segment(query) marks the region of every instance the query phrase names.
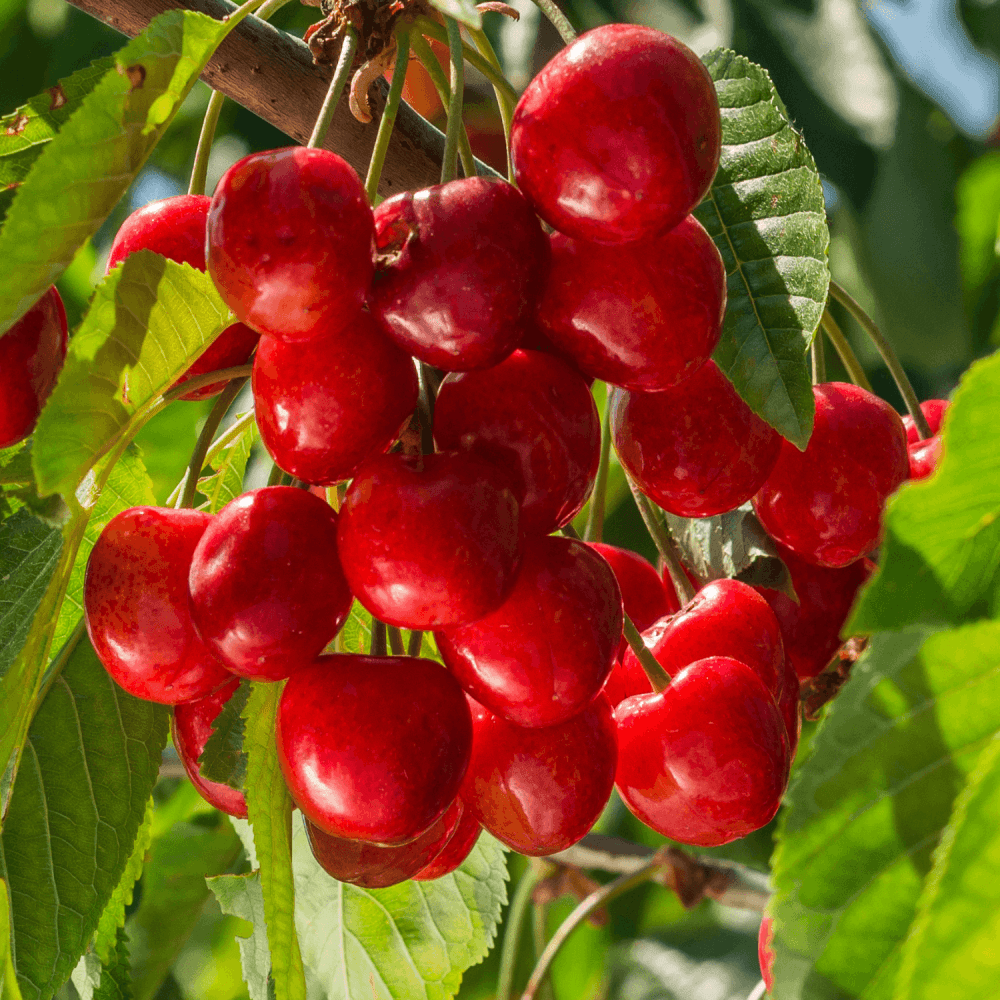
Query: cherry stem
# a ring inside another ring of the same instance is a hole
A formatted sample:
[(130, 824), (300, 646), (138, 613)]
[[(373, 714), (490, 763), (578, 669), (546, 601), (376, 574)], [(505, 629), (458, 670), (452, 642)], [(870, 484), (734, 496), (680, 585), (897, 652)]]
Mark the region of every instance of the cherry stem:
[[(239, 436), (245, 432), (248, 426), (254, 419), (254, 412), (251, 410), (241, 415), (217, 438), (213, 441), (205, 457), (203, 464), (209, 464), (220, 450), (232, 444)], [(178, 498), (186, 482), (186, 475), (174, 489), (166, 502), (166, 506), (171, 507), (176, 506)]]
[(369, 655), (383, 657), (387, 655), (387, 627), (385, 623), (378, 619), (373, 619), (373, 625), (369, 651)]
[(423, 631), (415, 630), (410, 632), (410, 634), (407, 645), (407, 655), (413, 657), (419, 656), (422, 649)]
[(654, 691), (660, 692), (670, 685), (670, 677), (656, 659), (652, 652), (645, 644), (634, 623), (626, 612), (623, 617), (623, 632), (627, 642), (638, 659)]
[[(546, 904), (535, 901), (532, 910), (532, 932), (534, 951), (534, 958), (537, 963), (543, 953), (547, 942), (547, 916), (548, 908)], [(546, 979), (539, 988), (539, 1000), (554, 1000), (551, 982)], [(554, 870), (551, 866), (543, 862), (539, 865), (543, 875)]]
[(393, 75), (384, 109), (381, 117), (365, 183), (366, 192), (370, 203), (374, 205), (382, 171), (397, 113), (405, 80), (409, 57), (409, 32), (401, 22), (395, 33), (397, 48), (397, 56), (393, 71)]
[(818, 385), (827, 381), (825, 354), (823, 337), (821, 331), (817, 330), (815, 334), (810, 348), (812, 375), (812, 381), (813, 385)]
[(417, 361), (419, 394), (418, 399), (418, 414), (421, 431), (421, 449), (424, 454), (433, 454), (434, 450), (433, 429), (436, 394), (428, 366), (423, 362)]
[(272, 467), (266, 484), (268, 487), (282, 484), (285, 473), (276, 462), (272, 462)]
[(306, 148), (317, 148), (322, 144), (339, 104), (341, 96), (351, 74), (354, 57), (357, 47), (357, 37), (352, 28), (346, 28), (337, 65), (312, 133)]
[(521, 878), (515, 891), (505, 923), (503, 940), (501, 948), (499, 975), (495, 1000), (511, 1000), (519, 946), (525, 920), (531, 903), (533, 890), (542, 875), (539, 868), (529, 864)]
[(196, 150), (188, 191), (188, 195), (204, 195), (205, 191), (210, 155), (222, 106), (226, 97), (218, 90), (212, 92), (206, 110)]
[(577, 37), (577, 33), (565, 15), (553, 0), (534, 0), (535, 3), (556, 29), (565, 44), (569, 46)]
[(830, 285), (830, 296), (847, 308), (875, 345), (895, 382), (910, 414), (921, 440), (932, 436), (928, 423), (921, 409), (915, 392), (894, 349), (875, 323), (854, 298), (836, 282), (831, 280)]
[(404, 648), (401, 631), (397, 626), (387, 626), (387, 634), (389, 647), (393, 655), (403, 655)]
[(630, 476), (626, 476), (632, 494), (641, 516), (658, 551), (667, 566), (677, 594), (683, 605), (693, 599), (695, 591), (683, 568), (679, 551), (669, 530), (655, 512), (650, 502)]
[(186, 394), (215, 383), (227, 382), (237, 379), (246, 379), (252, 375), (253, 367), (252, 363), (223, 369), (194, 376), (178, 385), (173, 386), (162, 395), (161, 399), (154, 408), (151, 416), (167, 405)]
[(588, 517), (583, 537), (588, 542), (602, 540), (606, 506), (606, 494), (609, 469), (611, 441), (610, 428), (610, 399), (606, 399), (602, 418), (601, 433), (600, 456), (595, 482), (591, 496)]
[(582, 541), (581, 537), (571, 522), (559, 528), (560, 532), (565, 536), (575, 540)]
[[(514, 110), (516, 106), (516, 96), (491, 78), (504, 130), (507, 159), (508, 179), (512, 185), (515, 181), (510, 150), (510, 134)], [(502, 78), (502, 68), (496, 53), (485, 32), (481, 29), (473, 29), (469, 28), (468, 31), (480, 53)]]
[(834, 318), (828, 308), (824, 313), (821, 321), (822, 329), (833, 345), (851, 380), (854, 384), (870, 392), (872, 387), (847, 338)]
[(458, 23), (454, 18), (446, 17), (445, 22), (448, 38), (450, 61), (450, 75), (451, 89), (447, 107), (447, 124), (445, 145), (441, 171), (441, 183), (445, 184), (455, 179), (457, 175), (458, 159), (458, 138), (460, 129), (464, 127), (462, 119), (464, 92), (464, 63), (462, 41)]

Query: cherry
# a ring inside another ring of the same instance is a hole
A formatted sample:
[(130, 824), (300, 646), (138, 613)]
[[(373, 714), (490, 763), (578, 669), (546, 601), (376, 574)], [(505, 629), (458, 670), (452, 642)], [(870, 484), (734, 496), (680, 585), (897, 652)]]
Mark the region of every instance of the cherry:
[(486, 830), (509, 847), (527, 856), (545, 856), (571, 847), (590, 830), (608, 802), (614, 782), (617, 747), (616, 734), (610, 703), (601, 695), (583, 711), (559, 725), (540, 729), (519, 727), (499, 717), (470, 699), (474, 732), (472, 756), (461, 796)]
[(582, 372), (627, 389), (654, 391), (669, 388), (694, 373), (707, 360), (719, 341), (726, 304), (726, 277), (723, 261), (709, 235), (697, 220), (689, 216), (671, 230), (625, 246), (607, 247), (557, 234), (551, 237), (552, 265), (535, 317), (541, 331), (558, 349), (570, 355)]
[(212, 733), (212, 724), (239, 686), (239, 680), (234, 678), (227, 684), (203, 698), (174, 706), (171, 724), (172, 739), (179, 758), (189, 778), (202, 798), (214, 807), (226, 813), (243, 819), (247, 818), (247, 806), (243, 793), (223, 783), (214, 781), (200, 775), (199, 760)]
[(415, 408), (418, 396), (418, 383), (413, 361), (383, 334), (367, 312), (360, 312), (345, 328), (333, 336), (317, 338), (305, 344), (288, 345), (276, 338), (264, 338), (255, 357), (252, 381), (257, 421), (265, 447), (281, 468), (306, 482), (330, 485), (351, 477), (361, 462), (371, 454), (384, 452), (393, 444)]
[(846, 622), (858, 591), (875, 568), (869, 559), (859, 560), (841, 568), (832, 569), (813, 565), (779, 544), (778, 552), (788, 569), (798, 602), (781, 592), (767, 588), (755, 588), (768, 602), (780, 626), (786, 657), (801, 681), (812, 678), (825, 668), (842, 644), (840, 632)]
[(517, 350), (500, 364), (485, 371), (448, 375), (440, 386), (434, 411), (434, 437), (439, 449), (471, 451), (503, 469), (516, 485), (524, 534), (546, 534), (570, 522), (584, 504), (593, 487), (600, 456), (600, 418), (592, 396), (584, 380), (559, 359), (534, 351)]
[[(138, 209), (126, 218), (113, 241), (106, 270), (107, 274), (131, 254), (144, 249), (150, 250), (178, 263), (185, 263), (203, 272), (206, 268), (206, 224), (211, 199), (203, 195), (181, 195), (150, 203)], [(208, 348), (175, 384), (179, 385), (195, 376), (245, 363), (258, 343), (259, 335), (241, 322), (225, 328)], [(212, 384), (182, 395), (180, 399), (189, 400), (205, 399), (220, 393), (225, 386), (223, 382)]]
[(340, 654), (320, 657), (311, 665), (295, 673), (286, 683), (279, 705), (276, 739), (279, 761), (293, 799), (307, 818), (327, 834), (394, 847), (411, 842), (437, 821), (456, 798), (469, 762), (472, 742), (471, 712), (459, 685), (443, 666), (431, 660), (403, 656), (379, 657)]
[(802, 724), (802, 716), (800, 696), (800, 681), (790, 661), (786, 658), (784, 665), (784, 675), (780, 698), (776, 701), (784, 722), (789, 748), (789, 761), (794, 759), (800, 739)]
[(339, 563), (336, 540), (337, 515), (324, 501), (306, 491), (281, 485), (255, 490), (235, 498), (218, 513), (203, 534), (194, 553), (189, 574), (190, 600), (193, 618), (204, 641), (229, 669), (240, 676), (268, 680), (282, 679), (313, 660), (340, 629), (349, 612), (352, 598)]
[(129, 694), (166, 705), (200, 699), (232, 678), (198, 636), (190, 612), (187, 584), (189, 566), (199, 540), (213, 518), (199, 511), (134, 506), (118, 514), (105, 526), (89, 557), (84, 584), (84, 610), (87, 629), (94, 650), (112, 678)]
[[(932, 399), (920, 403), (920, 408), (928, 424), (932, 435), (936, 435), (940, 432), (945, 414), (950, 406), (950, 400)], [(901, 417), (907, 436), (907, 443), (910, 445), (919, 443), (921, 438), (912, 417), (907, 413)]]
[(674, 227), (700, 202), (710, 187), (720, 159), (721, 135), (719, 105), (712, 79), (696, 54), (676, 39), (651, 28), (612, 23), (587, 32), (556, 55), (527, 86), (515, 110), (510, 138), (515, 178), (539, 214), (555, 228), (576, 238), (616, 244), (639, 239)]
[(434, 634), (442, 658), (464, 689), (491, 711), (523, 728), (558, 725), (578, 713), (597, 696), (611, 669), (622, 631), (622, 597), (610, 565), (587, 544), (561, 536), (542, 536), (528, 546), (514, 588), (499, 608), (477, 621)]
[(920, 406), (931, 431), (931, 437), (922, 440), (910, 414), (903, 415), (902, 420), (907, 435), (909, 466), (909, 479), (918, 480), (928, 477), (939, 465), (942, 452), (942, 441), (940, 430), (944, 415), (950, 404), (948, 400), (933, 399), (922, 402)]
[(548, 257), (548, 243), (529, 204), (515, 187), (503, 181), (472, 177), (414, 192), (404, 192), (382, 203), (375, 212), (377, 250), (384, 256), (368, 301), (373, 315), (393, 339), (414, 357), (446, 371), (467, 371), (495, 366), (516, 347), (524, 332), (524, 325), (540, 294)]
[(0, 337), (0, 448), (6, 448), (24, 439), (33, 431), (42, 408), (55, 385), (65, 359), (68, 342), (67, 318), (62, 300), (56, 288), (52, 285), (31, 308)]
[(908, 476), (905, 429), (898, 414), (887, 402), (859, 387), (842, 383), (827, 383), (812, 387), (816, 405), (813, 433), (804, 453), (783, 439), (777, 463), (753, 501), (756, 514), (770, 535), (806, 560), (825, 567), (844, 567), (872, 550), (879, 543), (882, 513), (887, 499)]
[(758, 956), (761, 975), (767, 992), (772, 993), (774, 984), (773, 975), (773, 967), (775, 956), (772, 944), (774, 935), (773, 918), (766, 914), (762, 919), (759, 930), (758, 943)]
[(676, 675), (665, 691), (634, 696), (623, 701), (615, 711), (619, 745), (616, 785), (625, 803), (638, 818), (660, 834), (678, 842), (706, 847), (725, 844), (764, 826), (775, 815), (788, 780), (789, 756), (785, 725), (772, 696), (756, 674), (744, 664), (727, 657), (713, 656), (694, 662)]
[(437, 855), (412, 878), (416, 881), (431, 881), (442, 877), (456, 870), (467, 858), (477, 842), (482, 831), (481, 825), (469, 809), (464, 809), (458, 825), (451, 837)]
[(369, 458), (358, 470), (347, 491), (338, 526), (339, 553), (352, 592), (371, 613), (389, 624), (415, 629), (430, 629), (473, 622), (500, 606), (513, 584), (522, 549), (517, 500), (508, 481), (488, 463), (472, 455), (447, 453), (417, 456), (397, 453)]
[(362, 184), (353, 168), (337, 154), (321, 149), (291, 147), (252, 154), (238, 161), (223, 175), (212, 199), (207, 228), (208, 269), (224, 301), (241, 320), (257, 330), (294, 343), (336, 333), (354, 319), (364, 303), (373, 275), (374, 219)]
[(751, 410), (711, 359), (679, 385), (656, 393), (614, 392), (611, 401), (612, 440), (622, 464), (644, 493), (669, 512), (685, 517), (706, 517), (732, 510), (751, 498), (760, 489), (777, 461), (782, 440), (779, 434)]
[(584, 379), (590, 389), (595, 380), (592, 376), (587, 375), (580, 370), (572, 356), (556, 347), (548, 337), (539, 330), (537, 323), (533, 321), (528, 324), (526, 332), (521, 342), (521, 349), (541, 352), (559, 358)]

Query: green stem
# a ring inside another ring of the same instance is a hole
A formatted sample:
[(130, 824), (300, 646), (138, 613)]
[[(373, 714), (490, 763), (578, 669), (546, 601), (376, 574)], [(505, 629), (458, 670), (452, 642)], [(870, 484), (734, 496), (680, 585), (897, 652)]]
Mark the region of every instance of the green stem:
[(448, 38), (450, 62), (450, 75), (451, 87), (447, 109), (447, 122), (445, 146), (441, 170), (441, 183), (445, 184), (455, 179), (457, 175), (458, 147), (459, 132), (463, 127), (462, 115), (464, 95), (464, 64), (462, 42), (459, 25), (454, 18), (446, 17), (445, 22)]
[(222, 106), (226, 97), (219, 91), (213, 91), (207, 106), (198, 142), (188, 190), (188, 195), (204, 195), (205, 191), (210, 155)]
[(161, 399), (152, 409), (151, 416), (182, 396), (188, 393), (218, 382), (226, 382), (238, 379), (244, 380), (252, 375), (253, 367), (252, 363), (205, 373), (186, 380), (178, 385), (174, 385), (162, 395)]
[(822, 328), (833, 345), (851, 380), (854, 384), (870, 392), (872, 387), (847, 338), (834, 318), (828, 308), (824, 312), (821, 322)]
[(633, 621), (626, 613), (623, 619), (623, 633), (629, 645), (639, 661), (654, 691), (660, 692), (670, 685), (670, 677), (656, 659), (652, 652), (645, 644)]
[(587, 522), (583, 536), (586, 541), (600, 542), (602, 538), (606, 505), (606, 497), (610, 458), (611, 441), (610, 424), (610, 399), (606, 399), (602, 420), (599, 464), (591, 497)]
[(387, 626), (387, 632), (389, 647), (393, 655), (403, 655), (404, 648), (401, 631), (397, 626)]
[(267, 483), (267, 486), (281, 485), (285, 474), (278, 464), (276, 462), (272, 462), (272, 467), (270, 471)]
[(817, 330), (810, 348), (811, 356), (812, 378), (813, 386), (827, 382), (826, 366), (824, 344), (824, 339), (821, 332)]
[(688, 603), (695, 595), (695, 591), (683, 568), (679, 552), (668, 528), (658, 517), (648, 499), (640, 490), (630, 476), (626, 476), (632, 494), (641, 516), (657, 549), (667, 566), (677, 594), (681, 601), (682, 605)]
[(894, 349), (871, 318), (851, 295), (837, 283), (831, 280), (830, 285), (830, 296), (845, 306), (855, 319), (862, 327), (875, 345), (894, 380), (913, 420), (921, 440), (931, 437), (931, 431), (924, 415), (920, 408), (919, 401)]
[(377, 619), (373, 619), (373, 625), (369, 653), (372, 656), (376, 656), (383, 657), (387, 655), (387, 627), (385, 623)]
[(504, 934), (501, 948), (499, 976), (495, 1000), (511, 1000), (519, 946), (525, 920), (531, 903), (532, 893), (541, 875), (540, 868), (529, 864), (519, 882), (511, 903), (504, 926)]
[(306, 148), (316, 148), (321, 145), (339, 104), (345, 86), (351, 74), (354, 57), (357, 47), (357, 37), (353, 29), (347, 28), (345, 34), (336, 68), (312, 133)]
[(580, 541), (582, 541), (581, 537), (571, 522), (559, 528), (560, 532), (565, 536)]
[(423, 631), (418, 630), (410, 631), (407, 647), (407, 655), (413, 657), (419, 656), (422, 648)]
[[(547, 914), (548, 908), (545, 904), (535, 903), (533, 907), (532, 920), (532, 925), (534, 953), (536, 963), (543, 953), (547, 942)], [(544, 981), (539, 990), (539, 1000), (553, 1000), (553, 994), (550, 981)]]
[(387, 100), (381, 117), (365, 183), (365, 188), (370, 203), (374, 204), (383, 167), (398, 109), (405, 80), (409, 56), (409, 32), (401, 22), (395, 33), (397, 48), (397, 55)]
[[(491, 80), (495, 93), (504, 131), (507, 156), (508, 178), (511, 184), (515, 183), (510, 148), (510, 134), (513, 115), (516, 105), (516, 94)], [(502, 77), (502, 68), (496, 53), (485, 32), (481, 29), (473, 29), (468, 29), (473, 41), (480, 53), (494, 70)]]
[(533, 0), (556, 29), (565, 44), (569, 45), (576, 39), (577, 33), (559, 7), (555, 4), (554, 0)]
[(423, 362), (417, 362), (419, 391), (418, 402), (418, 411), (421, 433), (421, 449), (424, 454), (433, 454), (434, 450), (433, 427), (436, 396), (428, 365)]

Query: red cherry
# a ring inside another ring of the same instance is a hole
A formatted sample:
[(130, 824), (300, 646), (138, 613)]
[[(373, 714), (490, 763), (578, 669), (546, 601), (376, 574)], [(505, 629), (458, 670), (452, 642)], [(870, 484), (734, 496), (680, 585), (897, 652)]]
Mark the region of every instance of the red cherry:
[(478, 621), (434, 634), (442, 658), (464, 689), (493, 712), (521, 727), (554, 726), (577, 714), (596, 697), (611, 670), (622, 629), (622, 597), (609, 563), (584, 543), (559, 535), (531, 539), (513, 590), (501, 606)]
[(780, 453), (782, 439), (778, 433), (751, 410), (711, 359), (684, 381), (670, 389), (654, 393), (614, 392), (611, 399), (612, 440), (620, 460), (642, 491), (671, 513), (686, 517), (706, 517), (730, 511), (751, 498), (765, 482)]
[(518, 350), (497, 366), (481, 372), (448, 375), (440, 386), (434, 413), (434, 439), (441, 450), (467, 450), (502, 468), (516, 486), (524, 534), (546, 534), (570, 522), (583, 506), (592, 489), (600, 457), (600, 419), (592, 395), (583, 379), (557, 358), (534, 351)]
[(439, 853), (412, 878), (416, 881), (429, 881), (437, 879), (453, 872), (466, 860), (477, 842), (482, 831), (482, 828), (470, 809), (464, 809), (457, 828)]
[(528, 856), (545, 856), (571, 847), (590, 830), (608, 802), (614, 781), (617, 746), (611, 706), (601, 695), (583, 711), (559, 725), (540, 729), (519, 727), (495, 715), (470, 699), (474, 731), (472, 757), (461, 797), (486, 830), (510, 848)]
[(721, 147), (720, 112), (714, 84), (697, 55), (676, 39), (651, 28), (612, 23), (587, 32), (557, 54), (528, 85), (515, 110), (510, 139), (516, 181), (542, 217), (555, 228), (577, 238), (609, 243), (632, 241), (674, 227), (700, 202), (710, 187), (718, 166)]
[(758, 956), (761, 975), (768, 993), (772, 993), (774, 984), (773, 977), (773, 967), (775, 955), (772, 944), (774, 933), (772, 916), (765, 915), (760, 923), (758, 942)]
[(387, 623), (413, 629), (431, 629), (473, 622), (500, 606), (513, 584), (522, 549), (517, 502), (508, 481), (488, 463), (472, 455), (451, 453), (416, 456), (395, 453), (371, 458), (359, 468), (347, 492), (340, 516), (338, 541), (341, 560), (352, 592), (371, 613)]
[(802, 714), (800, 696), (800, 682), (798, 676), (787, 657), (784, 664), (784, 676), (781, 694), (777, 704), (783, 720), (788, 741), (790, 761), (794, 759), (800, 739), (802, 724)]
[(207, 696), (197, 700), (176, 705), (173, 711), (171, 723), (172, 739), (179, 758), (189, 778), (202, 798), (214, 807), (230, 815), (247, 819), (247, 806), (243, 793), (223, 783), (211, 780), (200, 775), (199, 760), (212, 733), (212, 724), (239, 686), (239, 680), (233, 678), (230, 682)]
[[(950, 405), (950, 400), (932, 399), (920, 403), (920, 408), (929, 426), (932, 435), (939, 434), (944, 416)], [(910, 445), (919, 443), (921, 439), (912, 417), (907, 413), (901, 417), (907, 436), (907, 443)]]
[(367, 312), (361, 312), (338, 334), (291, 346), (273, 337), (263, 340), (255, 358), (252, 379), (257, 421), (264, 444), (279, 467), (306, 482), (330, 485), (350, 478), (365, 457), (386, 451), (395, 441), (417, 404), (418, 382), (412, 359), (395, 346), (380, 330)]
[(783, 439), (777, 464), (753, 501), (756, 514), (769, 534), (801, 557), (820, 566), (844, 567), (872, 550), (879, 543), (882, 513), (887, 499), (907, 477), (908, 467), (905, 432), (900, 417), (887, 402), (859, 387), (842, 383), (827, 383), (813, 387), (816, 406), (813, 434), (804, 453)]
[(68, 331), (66, 314), (59, 292), (52, 285), (29, 310), (0, 337), (0, 448), (6, 448), (24, 439), (33, 431), (42, 408), (55, 385), (65, 359), (68, 341)]
[[(211, 199), (203, 195), (181, 195), (146, 204), (127, 217), (113, 240), (106, 270), (106, 274), (132, 254), (145, 248), (178, 263), (186, 263), (203, 272), (206, 268), (206, 224)], [(224, 329), (209, 347), (175, 384), (179, 385), (195, 376), (245, 363), (258, 343), (259, 335), (241, 322)], [(205, 399), (220, 393), (225, 386), (225, 382), (212, 384), (182, 395), (180, 399), (189, 400)]]
[(344, 159), (327, 150), (292, 147), (249, 155), (232, 166), (221, 178), (209, 210), (207, 237), (208, 269), (224, 301), (240, 319), (259, 331), (294, 343), (337, 333), (357, 316), (368, 292), (373, 273), (374, 218), (359, 176)]
[(189, 567), (196, 547), (212, 516), (198, 511), (135, 506), (117, 515), (105, 527), (89, 556), (84, 585), (84, 610), (87, 629), (96, 654), (115, 681), (133, 696), (164, 704), (176, 704), (204, 697), (232, 678), (198, 636), (191, 616), (187, 584)]
[(377, 250), (388, 258), (380, 269), (368, 300), (372, 313), (388, 334), (410, 354), (445, 371), (467, 371), (495, 366), (517, 346), (541, 289), (548, 258), (547, 241), (532, 210), (518, 189), (505, 182), (473, 177), (414, 192), (404, 192), (382, 203), (375, 212)]
[(277, 680), (310, 663), (334, 637), (348, 616), (352, 599), (339, 563), (336, 540), (337, 515), (324, 501), (306, 491), (283, 486), (272, 486), (246, 493), (230, 502), (216, 515), (202, 537), (192, 559), (189, 577), (192, 613), (201, 637), (234, 674), (257, 679)]
[(902, 420), (907, 435), (909, 468), (909, 479), (914, 480), (921, 480), (932, 474), (940, 463), (943, 442), (940, 434), (940, 430), (944, 415), (950, 404), (948, 400), (933, 399), (922, 402), (920, 406), (932, 433), (932, 437), (922, 440), (911, 416), (904, 414)]
[(552, 265), (535, 318), (543, 333), (560, 350), (571, 356), (582, 372), (618, 386), (641, 391), (657, 391), (671, 387), (695, 372), (709, 357), (719, 341), (726, 304), (726, 278), (723, 260), (708, 234), (698, 221), (690, 216), (669, 231), (626, 246), (605, 247), (557, 234), (551, 237)]
[(580, 370), (572, 356), (556, 347), (539, 329), (535, 321), (528, 322), (527, 330), (521, 342), (521, 349), (535, 351), (550, 355), (559, 359), (565, 363), (587, 383), (588, 388), (592, 388), (595, 379), (591, 376), (587, 375)]
[(623, 701), (614, 712), (620, 741), (616, 785), (627, 806), (643, 822), (662, 835), (684, 844), (715, 846), (732, 841), (764, 826), (776, 813), (788, 779), (789, 757), (784, 723), (771, 694), (757, 676), (746, 665), (727, 657), (710, 657), (688, 665), (661, 693), (636, 695)]
[(469, 707), (458, 684), (443, 666), (425, 658), (334, 655), (319, 657), (314, 664), (295, 673), (286, 683), (279, 706), (276, 738), (279, 760), (293, 800), (312, 823), (333, 836), (396, 847), (414, 840), (440, 818), (458, 794), (471, 754), (472, 728)]

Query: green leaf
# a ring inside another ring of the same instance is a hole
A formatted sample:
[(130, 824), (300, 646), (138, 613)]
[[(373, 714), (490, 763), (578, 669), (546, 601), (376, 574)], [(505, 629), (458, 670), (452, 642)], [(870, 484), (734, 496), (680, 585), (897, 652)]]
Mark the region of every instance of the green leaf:
[(451, 17), (470, 28), (478, 30), (482, 28), (482, 15), (472, 0), (429, 0), (431, 6), (446, 16)]
[(6, 882), (0, 878), (0, 1000), (22, 1000), (13, 961), (9, 898)]
[(726, 266), (728, 302), (721, 342), (712, 356), (751, 408), (801, 450), (811, 435), (814, 407), (807, 351), (824, 309), (829, 281), (827, 254), (829, 239), (823, 194), (816, 165), (803, 140), (792, 126), (766, 70), (729, 50), (717, 48), (703, 58), (716, 86), (722, 112), (722, 150), (720, 166), (709, 195), (693, 212), (715, 240)]
[(244, 980), (247, 985), (250, 1000), (268, 1000), (268, 978), (270, 971), (270, 958), (267, 939), (263, 897), (259, 870), (243, 875), (230, 875), (207, 878), (207, 883), (219, 903), (222, 913), (237, 917), (252, 924), (248, 935), (237, 934), (237, 942), (240, 952)]
[(367, 653), (371, 644), (372, 622), (371, 615), (356, 599), (352, 604), (348, 617), (340, 633), (335, 641), (339, 644), (339, 650), (346, 653)]
[(954, 802), (983, 748), (1000, 728), (1000, 674), (997, 670), (1000, 622), (985, 622), (933, 634), (922, 628), (877, 635), (819, 727), (807, 757), (793, 777), (779, 831), (772, 877), (776, 892), (770, 907), (775, 921), (775, 1000), (845, 997), (890, 1000), (904, 940), (913, 922), (922, 890), (932, 867), (932, 852), (950, 818)]
[(128, 695), (113, 683), (84, 636), (54, 681), (32, 722), (3, 827), (2, 842), (12, 904), (16, 969), (25, 1000), (48, 1000), (66, 980), (89, 943), (103, 911), (125, 872), (158, 770), (167, 732), (167, 709)]
[(139, 431), (133, 441), (142, 453), (157, 502), (162, 505), (171, 506), (167, 499), (176, 484), (183, 476), (197, 441), (200, 426), (212, 405), (210, 401), (188, 401), (178, 400), (155, 414)]
[(943, 425), (944, 455), (937, 473), (924, 481), (905, 484), (888, 505), (884, 519), (885, 537), (879, 570), (863, 591), (844, 633), (868, 633), (880, 629), (898, 629), (914, 623), (946, 624), (959, 622), (995, 589), (1000, 556), (1000, 454), (995, 431), (1000, 422), (1000, 353), (975, 363), (965, 374)]
[(955, 192), (957, 211), (955, 225), (959, 235), (962, 278), (967, 293), (973, 293), (982, 287), (1000, 264), (998, 257), (998, 229), (1000, 225), (1000, 152), (992, 151), (973, 161), (961, 176)]
[(214, 442), (206, 457), (206, 466), (210, 470), (199, 478), (198, 491), (207, 498), (201, 508), (215, 513), (243, 492), (243, 480), (252, 449), (260, 436), (252, 411), (238, 416), (232, 425)]
[(243, 715), (250, 693), (250, 682), (243, 680), (212, 723), (210, 735), (201, 754), (199, 770), (201, 775), (210, 780), (226, 784), (237, 790), (243, 790), (246, 782), (247, 757), (244, 751), (245, 731), (245, 721)]
[(103, 968), (99, 987), (94, 991), (93, 1000), (133, 1000), (131, 982), (129, 952), (124, 928), (119, 928), (115, 936), (113, 950), (108, 961)]

